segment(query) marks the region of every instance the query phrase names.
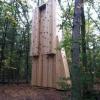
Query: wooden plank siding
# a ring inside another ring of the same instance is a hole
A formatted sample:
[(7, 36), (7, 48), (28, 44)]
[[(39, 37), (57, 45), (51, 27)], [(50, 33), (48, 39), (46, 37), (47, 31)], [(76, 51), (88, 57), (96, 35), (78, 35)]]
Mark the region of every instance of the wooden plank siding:
[(31, 43), (30, 56), (37, 56), (39, 53), (39, 9), (37, 8), (33, 11), (33, 15), (32, 28), (32, 32), (31, 39)]
[[(69, 72), (67, 61), (64, 51), (60, 50), (57, 49), (59, 45), (61, 37), (61, 34), (59, 38), (59, 35), (61, 31), (59, 31), (59, 27), (56, 25), (58, 24), (57, 19), (58, 15), (57, 14), (57, 8), (58, 10), (57, 4), (57, 0), (48, 0), (48, 2), (47, 3), (42, 5), (34, 10), (32, 28), (33, 28), (31, 38), (31, 50), (30, 55), (32, 59), (32, 80), (31, 84), (35, 86), (46, 87), (57, 88), (59, 87), (57, 83), (61, 77), (66, 77), (64, 78), (70, 77)], [(57, 37), (58, 35), (58, 39)]]

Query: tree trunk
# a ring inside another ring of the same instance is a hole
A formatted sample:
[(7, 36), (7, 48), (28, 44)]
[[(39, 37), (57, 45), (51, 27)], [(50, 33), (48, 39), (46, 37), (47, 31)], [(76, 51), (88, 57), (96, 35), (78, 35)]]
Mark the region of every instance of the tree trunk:
[[(81, 14), (82, 25), (81, 26), (81, 31), (82, 45), (82, 67), (85, 67), (86, 70), (87, 64), (87, 60), (86, 47), (86, 43), (85, 36), (86, 32), (85, 25), (85, 21), (84, 8), (84, 4), (81, 8), (82, 13)], [(83, 0), (82, 0), (82, 2), (83, 4)]]
[(75, 0), (74, 16), (73, 22), (72, 35), (72, 42), (73, 40), (72, 47), (72, 63), (71, 70), (71, 74), (72, 78), (71, 76), (72, 80), (72, 100), (81, 100), (81, 91), (80, 76), (80, 35), (81, 21), (81, 0)]

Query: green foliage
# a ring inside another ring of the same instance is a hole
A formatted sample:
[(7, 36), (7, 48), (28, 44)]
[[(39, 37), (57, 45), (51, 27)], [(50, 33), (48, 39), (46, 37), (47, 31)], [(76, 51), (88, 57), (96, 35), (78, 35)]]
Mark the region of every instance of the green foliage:
[[(95, 0), (88, 0), (84, 3), (85, 9), (86, 7), (84, 14), (85, 12), (85, 18), (86, 18), (85, 22), (86, 34), (85, 39), (86, 45), (87, 61), (87, 65), (85, 66), (82, 65), (82, 56), (84, 56), (86, 55), (82, 53), (82, 48), (80, 48), (81, 53), (80, 54), (80, 64), (81, 74), (80, 78), (81, 76), (81, 83), (83, 92), (84, 90), (89, 91), (89, 90), (92, 91), (93, 87), (93, 86), (100, 78), (100, 62), (99, 64), (100, 60), (100, 38), (99, 34), (100, 28), (100, 9), (99, 11), (100, 7), (100, 2), (97, 1), (99, 0), (93, 1)], [(71, 46), (73, 41), (72, 40), (72, 29), (73, 15), (74, 15), (73, 13), (74, 9), (73, 11), (74, 6), (72, 0), (67, 0), (67, 4), (65, 7), (65, 4), (62, 8), (64, 9), (62, 9), (63, 13), (61, 19), (62, 17), (62, 24), (60, 25), (63, 30), (64, 35), (63, 36), (63, 40), (61, 44), (61, 47), (65, 49), (67, 57), (68, 57), (69, 67), (70, 68), (72, 62), (71, 57), (72, 50)], [(84, 100), (86, 99), (87, 100), (95, 100), (94, 94), (93, 97), (91, 94), (91, 98), (87, 99), (85, 98)], [(82, 36), (79, 41), (80, 43), (80, 47), (82, 43), (82, 41), (81, 43)], [(63, 4), (62, 2), (61, 4)], [(85, 57), (84, 59), (86, 59)]]
[[(11, 69), (12, 67), (12, 72), (16, 70), (19, 76), (19, 79), (24, 78), (26, 71), (31, 68), (29, 62), (29, 55), (30, 37), (30, 33), (31, 23), (30, 25), (31, 20), (29, 18), (29, 10), (30, 10), (27, 4), (27, 1), (25, 0), (24, 1), (20, 0), (10, 1), (6, 1), (0, 0), (0, 69), (5, 69), (8, 74), (8, 76), (10, 75), (9, 71), (7, 71), (7, 69)], [(0, 71), (1, 74), (5, 73), (1, 71)], [(26, 66), (30, 68), (27, 69)]]

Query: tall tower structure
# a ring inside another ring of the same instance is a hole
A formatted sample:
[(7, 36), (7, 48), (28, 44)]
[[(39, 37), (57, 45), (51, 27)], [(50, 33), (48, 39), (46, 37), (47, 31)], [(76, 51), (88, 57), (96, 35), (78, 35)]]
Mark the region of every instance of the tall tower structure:
[(35, 86), (45, 87), (58, 88), (59, 88), (58, 83), (59, 82), (61, 78), (66, 78), (70, 77), (69, 73), (69, 69), (68, 66), (67, 61), (64, 50), (58, 49), (59, 45), (59, 42), (61, 39), (62, 32), (61, 31), (59, 28), (59, 22), (60, 22), (58, 13), (59, 15), (60, 8), (58, 4), (57, 0), (48, 0), (47, 3), (44, 4), (34, 9), (33, 16), (32, 28), (31, 41), (31, 46), (30, 55), (32, 59), (32, 77), (31, 84)]

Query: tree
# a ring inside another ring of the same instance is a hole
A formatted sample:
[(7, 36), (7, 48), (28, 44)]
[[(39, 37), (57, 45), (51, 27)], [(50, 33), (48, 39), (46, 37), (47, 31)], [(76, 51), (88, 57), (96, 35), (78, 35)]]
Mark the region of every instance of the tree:
[[(83, 100), (85, 100), (85, 97), (89, 94), (86, 92), (92, 92), (93, 88), (93, 86), (97, 80), (98, 78), (96, 77), (100, 77), (100, 72), (99, 74), (100, 68), (99, 70), (100, 54), (100, 46), (99, 31), (99, 27), (100, 23), (99, 16), (100, 12), (99, 8), (99, 3), (98, 1), (88, 0), (85, 2), (81, 1), (81, 15), (80, 34), (81, 32), (79, 41), (80, 45), (80, 59), (79, 63), (81, 76), (80, 74), (80, 81), (82, 86), (81, 88), (83, 95), (82, 93)], [(73, 11), (74, 6), (72, 0), (66, 0), (66, 8), (64, 3), (64, 6), (61, 0), (61, 2), (60, 5), (62, 9), (62, 17), (61, 15), (62, 21), (61, 27), (63, 30), (64, 34), (62, 44), (61, 46), (65, 49), (67, 57), (68, 57), (69, 69), (72, 63), (71, 54), (71, 46), (73, 42), (71, 36), (72, 27)], [(92, 13), (97, 12), (94, 14), (98, 16), (97, 17), (92, 14)], [(84, 10), (84, 6), (88, 8)], [(92, 94), (91, 97), (93, 97)], [(93, 10), (94, 8), (94, 12)]]
[(27, 6), (27, 1), (15, 0), (6, 1), (0, 0), (0, 34), (0, 83), (2, 79), (2, 83), (3, 82), (7, 81), (10, 82), (10, 80), (24, 80), (28, 81), (29, 79), (29, 71), (31, 67), (29, 63), (29, 55), (30, 33), (31, 21), (29, 17), (29, 9), (30, 11), (28, 4)]
[(86, 47), (86, 32), (85, 25), (86, 27), (85, 22), (84, 8), (84, 4), (83, 0), (82, 0), (81, 13), (81, 32), (82, 46), (82, 65), (86, 70), (87, 64), (87, 60)]
[(72, 61), (71, 72), (72, 86), (72, 100), (81, 100), (81, 90), (80, 77), (81, 73), (80, 75), (80, 35), (81, 21), (81, 11), (82, 13), (81, 9), (82, 1), (80, 0), (75, 0), (74, 16), (73, 22), (72, 35)]

